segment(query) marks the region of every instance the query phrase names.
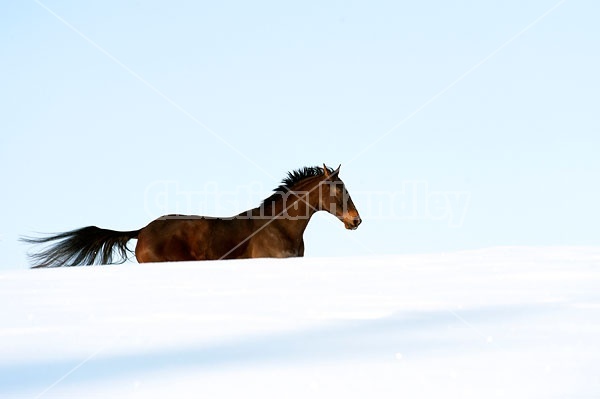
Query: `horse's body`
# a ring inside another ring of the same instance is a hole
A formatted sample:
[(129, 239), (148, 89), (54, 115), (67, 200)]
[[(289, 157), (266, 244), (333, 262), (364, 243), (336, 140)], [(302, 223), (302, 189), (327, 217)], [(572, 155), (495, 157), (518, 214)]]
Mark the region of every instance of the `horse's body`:
[[(28, 243), (45, 243), (58, 241), (55, 245), (32, 257), (35, 262), (34, 267), (44, 267), (120, 263), (127, 260), (127, 241), (137, 238), (135, 253), (138, 262), (152, 262), (272, 257), (296, 257), (304, 255), (303, 234), (313, 214), (318, 211), (324, 210), (337, 216), (348, 229), (356, 229), (362, 221), (339, 175), (339, 168), (334, 170), (324, 167), (305, 168), (290, 173), (273, 195), (263, 201), (260, 206), (229, 218), (174, 215), (167, 215), (153, 221), (140, 230), (121, 232), (91, 226), (45, 238), (25, 239)], [(118, 249), (119, 259), (113, 262), (113, 249)]]

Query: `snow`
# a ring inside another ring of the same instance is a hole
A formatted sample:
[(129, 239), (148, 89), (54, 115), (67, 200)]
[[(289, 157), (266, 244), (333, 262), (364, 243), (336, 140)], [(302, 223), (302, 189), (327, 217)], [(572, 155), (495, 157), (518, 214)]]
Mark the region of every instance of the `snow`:
[(427, 398), (600, 398), (600, 247), (508, 247), (434, 255), (408, 255), (350, 258), (259, 259), (255, 260), (107, 266), (2, 272), (0, 278), (0, 398), (118, 397), (135, 398), (192, 397), (333, 398), (338, 397)]

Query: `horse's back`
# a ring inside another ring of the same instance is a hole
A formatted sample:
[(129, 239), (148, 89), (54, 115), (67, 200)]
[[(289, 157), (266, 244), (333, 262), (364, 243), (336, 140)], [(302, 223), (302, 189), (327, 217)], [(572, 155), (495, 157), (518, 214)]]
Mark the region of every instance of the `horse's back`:
[(248, 243), (243, 239), (248, 236), (249, 227), (247, 220), (228, 218), (221, 218), (178, 215), (167, 215), (153, 221), (140, 231), (136, 248), (136, 257), (139, 263), (148, 262), (181, 261), (190, 260), (211, 260), (244, 257)]

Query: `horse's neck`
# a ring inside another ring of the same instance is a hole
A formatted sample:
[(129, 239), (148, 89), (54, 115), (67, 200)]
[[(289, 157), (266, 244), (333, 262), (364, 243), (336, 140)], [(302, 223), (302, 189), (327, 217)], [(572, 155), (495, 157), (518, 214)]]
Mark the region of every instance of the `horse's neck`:
[[(318, 205), (320, 194), (317, 186), (320, 180), (315, 181), (312, 178), (311, 181), (302, 182), (290, 188), (290, 192), (287, 196), (280, 198), (271, 205), (268, 211), (272, 215), (274, 220), (268, 221), (283, 230), (287, 231), (290, 236), (302, 236), (312, 216), (318, 209)], [(300, 193), (296, 196), (294, 193)], [(309, 193), (307, 195), (302, 193)]]

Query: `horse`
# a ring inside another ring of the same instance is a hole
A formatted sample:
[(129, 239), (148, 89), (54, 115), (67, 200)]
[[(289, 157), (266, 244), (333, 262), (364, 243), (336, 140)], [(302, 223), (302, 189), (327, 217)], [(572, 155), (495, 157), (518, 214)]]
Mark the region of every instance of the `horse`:
[(55, 243), (37, 254), (30, 255), (34, 268), (125, 263), (133, 252), (126, 244), (132, 239), (137, 239), (135, 257), (139, 263), (257, 258), (269, 257), (273, 258), (302, 257), (305, 251), (303, 234), (313, 214), (319, 211), (325, 211), (337, 217), (348, 230), (355, 230), (361, 224), (362, 220), (339, 174), (341, 165), (335, 169), (324, 166), (306, 167), (289, 172), (272, 194), (257, 207), (231, 217), (167, 215), (158, 218), (139, 230), (127, 231), (117, 231), (90, 226), (46, 237), (37, 238), (23, 237), (22, 241), (32, 244)]

